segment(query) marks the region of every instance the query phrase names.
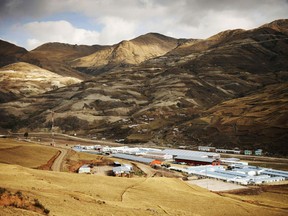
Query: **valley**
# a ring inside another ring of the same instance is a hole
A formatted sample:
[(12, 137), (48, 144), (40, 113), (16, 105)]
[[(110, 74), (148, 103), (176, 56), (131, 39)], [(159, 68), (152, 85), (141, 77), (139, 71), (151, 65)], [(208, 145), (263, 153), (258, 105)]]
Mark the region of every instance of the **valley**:
[[(109, 140), (123, 139), (125, 143), (153, 143), (159, 146), (188, 146), (193, 149), (198, 145), (210, 145), (223, 148), (255, 149), (260, 147), (269, 155), (287, 155), (287, 79), (288, 75), (287, 68), (287, 20), (278, 20), (251, 30), (231, 30), (222, 32), (204, 40), (192, 39), (178, 40), (154, 33), (147, 34), (129, 41), (124, 41), (112, 46), (75, 46), (58, 43), (49, 43), (19, 57), (23, 61), (30, 62), (57, 73), (48, 82), (48, 75), (35, 66), (20, 62), (1, 68), (3, 87), (1, 92), (0, 116), (3, 120), (0, 124), (3, 130), (39, 132), (48, 132), (51, 128), (51, 111), (54, 111), (54, 132), (86, 135)], [(37, 71), (35, 75), (29, 75), (29, 79), (19, 81), (12, 76), (11, 70), (17, 71), (18, 77), (22, 73), (29, 74), (23, 69), (29, 67), (30, 72)], [(59, 76), (63, 76), (63, 82)]]

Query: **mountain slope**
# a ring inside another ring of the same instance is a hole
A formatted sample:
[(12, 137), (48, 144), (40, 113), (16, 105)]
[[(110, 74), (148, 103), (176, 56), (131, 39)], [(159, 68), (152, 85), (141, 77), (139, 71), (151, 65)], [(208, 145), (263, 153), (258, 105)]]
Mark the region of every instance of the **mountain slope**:
[(31, 51), (22, 57), (21, 60), (38, 66), (56, 73), (63, 76), (69, 76), (81, 79), (86, 79), (90, 76), (83, 74), (78, 71), (71, 68), (69, 63), (70, 61), (83, 56), (88, 55), (94, 52), (103, 48), (102, 46), (94, 45), (95, 46), (78, 45), (74, 45), (59, 43), (48, 43), (43, 45), (42, 45)]
[(0, 103), (6, 102), (10, 100), (14, 100), (18, 98), (34, 95), (40, 94), (50, 90), (72, 84), (78, 83), (82, 80), (72, 77), (64, 77), (49, 71), (27, 63), (21, 62), (16, 63), (12, 64), (0, 68), (0, 83), (1, 87), (0, 94)]
[(201, 137), (206, 143), (213, 142), (218, 143), (223, 148), (235, 147), (238, 147), (240, 142), (242, 148), (252, 149), (261, 148), (270, 153), (283, 154), (287, 155), (288, 123), (288, 82), (281, 84), (270, 85), (248, 96), (226, 101), (215, 106), (205, 112), (202, 117), (187, 122), (179, 128), (186, 134), (179, 135), (191, 139), (196, 139)]
[(16, 62), (20, 59), (20, 57), (28, 52), (27, 50), (23, 48), (2, 40), (0, 40), (0, 67), (2, 67), (2, 66)]
[(104, 71), (110, 70), (112, 68), (119, 66), (135, 65), (152, 58), (163, 55), (169, 51), (175, 48), (178, 44), (178, 40), (173, 38), (158, 34), (154, 33), (148, 33), (150, 34), (143, 35), (129, 41), (123, 41), (118, 44), (96, 52), (88, 56), (83, 57), (77, 59), (72, 62), (72, 66), (82, 71), (85, 71), (94, 74), (100, 73)]
[[(288, 80), (288, 39), (284, 30), (262, 26), (258, 28), (246, 31), (242, 30), (231, 30), (219, 33), (205, 40), (192, 40), (182, 43), (172, 51), (165, 55), (150, 59), (136, 65), (132, 65), (120, 68), (116, 67), (108, 73), (103, 73), (88, 81), (68, 87), (55, 90), (42, 95), (23, 99), (0, 105), (1, 127), (17, 129), (26, 128), (33, 130), (47, 130), (51, 125), (51, 117), (48, 109), (55, 111), (55, 130), (62, 132), (70, 132), (84, 135), (92, 134), (100, 138), (113, 139), (124, 139), (128, 143), (141, 143), (150, 142), (160, 145), (186, 145), (192, 148), (198, 145), (213, 145), (219, 147), (262, 148), (272, 153), (279, 153), (278, 149), (282, 149), (281, 154), (288, 154), (283, 141), (288, 133), (285, 121), (272, 120), (287, 118), (287, 113), (281, 110), (287, 104), (285, 90)], [(228, 109), (237, 110), (237, 106), (243, 109), (238, 116), (226, 117), (224, 107), (225, 101), (232, 104), (231, 100), (236, 102)], [(252, 117), (246, 118), (257, 109), (257, 115), (268, 115), (267, 119), (262, 117), (254, 121)], [(275, 98), (275, 101), (271, 101), (269, 110), (262, 102), (269, 101), (269, 98)], [(233, 127), (227, 126), (225, 122), (232, 122)], [(253, 101), (249, 96), (257, 98)], [(251, 109), (249, 103), (254, 104)], [(264, 135), (259, 130), (265, 131)]]

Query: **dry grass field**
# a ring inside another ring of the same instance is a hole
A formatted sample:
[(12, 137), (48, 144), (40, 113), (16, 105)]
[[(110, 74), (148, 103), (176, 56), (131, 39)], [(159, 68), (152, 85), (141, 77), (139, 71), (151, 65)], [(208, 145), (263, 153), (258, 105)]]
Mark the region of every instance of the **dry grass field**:
[[(65, 173), (53, 172), (31, 169), (15, 165), (0, 164), (0, 178), (1, 186), (12, 191), (20, 191), (24, 194), (37, 199), (50, 211), (50, 215), (283, 215), (287, 214), (287, 186), (280, 194), (269, 191), (263, 192), (259, 195), (246, 196), (234, 194), (225, 195), (213, 193), (201, 188), (187, 184), (179, 179), (171, 178), (123, 178), (88, 175), (81, 175), (69, 173)], [(25, 210), (8, 207), (1, 207), (0, 210), (4, 215), (29, 215)], [(21, 177), (21, 182), (15, 179), (16, 175)], [(261, 200), (256, 203), (255, 200)]]
[[(42, 204), (44, 208), (50, 211), (49, 215), (63, 216), (68, 215), (159, 215), (228, 215), (287, 215), (288, 211), (288, 185), (266, 186), (258, 189), (252, 193), (239, 191), (235, 193), (214, 193), (207, 190), (183, 181), (179, 178), (151, 177), (124, 178), (95, 175), (90, 175), (62, 172), (56, 172), (33, 169), (31, 169), (47, 162), (58, 150), (53, 148), (30, 143), (7, 139), (2, 139), (0, 147), (0, 187), (4, 188), (14, 194), (21, 192), (23, 197), (28, 197), (32, 202), (36, 199)], [(39, 213), (11, 206), (0, 206), (0, 215), (42, 215)], [(95, 160), (99, 156), (82, 153), (67, 154), (70, 160)]]
[(19, 141), (15, 139), (11, 139), (7, 138), (8, 139), (0, 139), (0, 163), (15, 164), (20, 165), (26, 167), (35, 168), (47, 163), (58, 151), (57, 149), (46, 146), (40, 145), (35, 144), (23, 141)]

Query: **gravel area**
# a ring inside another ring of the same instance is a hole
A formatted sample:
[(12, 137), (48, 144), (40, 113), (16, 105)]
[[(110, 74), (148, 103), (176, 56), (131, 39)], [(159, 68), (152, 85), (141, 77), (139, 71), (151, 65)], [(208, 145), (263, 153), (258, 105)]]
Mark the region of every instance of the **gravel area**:
[(193, 184), (199, 186), (203, 188), (205, 188), (211, 191), (219, 192), (222, 191), (226, 191), (242, 189), (246, 189), (248, 187), (232, 183), (229, 183), (217, 180), (211, 179), (200, 179), (198, 180), (189, 180), (188, 182), (189, 184)]

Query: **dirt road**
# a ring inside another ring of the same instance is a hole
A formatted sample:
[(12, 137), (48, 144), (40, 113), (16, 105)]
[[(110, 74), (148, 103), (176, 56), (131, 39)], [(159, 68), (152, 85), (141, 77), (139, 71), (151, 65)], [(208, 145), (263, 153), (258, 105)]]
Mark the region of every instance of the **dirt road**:
[(53, 172), (54, 171), (59, 171), (59, 172), (61, 171), (63, 162), (65, 157), (68, 152), (68, 150), (66, 149), (59, 149), (61, 153), (60, 154), (55, 160), (51, 168)]

